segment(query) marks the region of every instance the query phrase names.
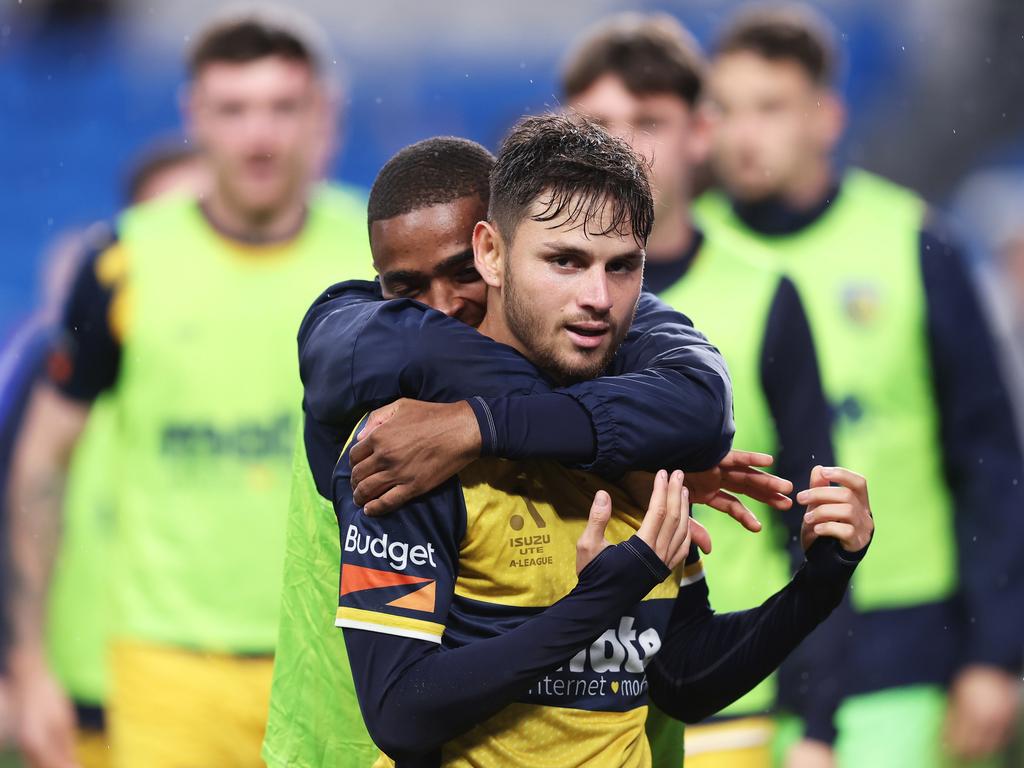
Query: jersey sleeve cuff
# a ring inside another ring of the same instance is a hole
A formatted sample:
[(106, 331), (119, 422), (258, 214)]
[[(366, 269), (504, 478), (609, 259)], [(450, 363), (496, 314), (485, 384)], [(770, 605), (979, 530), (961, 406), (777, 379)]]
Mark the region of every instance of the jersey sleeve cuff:
[(441, 644), (444, 629), (443, 625), (422, 620), (343, 606), (338, 608), (336, 615), (335, 626), (340, 628), (363, 630)]

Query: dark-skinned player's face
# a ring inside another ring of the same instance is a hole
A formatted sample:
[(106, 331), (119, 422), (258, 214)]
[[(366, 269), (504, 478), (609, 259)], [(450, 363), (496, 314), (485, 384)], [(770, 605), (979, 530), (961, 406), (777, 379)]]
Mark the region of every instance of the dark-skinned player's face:
[(486, 217), (486, 206), (479, 197), (469, 196), (447, 203), (422, 208), (403, 215), (373, 222), (370, 231), (370, 243), (375, 268), (379, 275), (385, 298), (412, 298), (475, 327), (481, 322), (486, 311), (486, 285), (475, 268), (472, 240), (475, 224)]

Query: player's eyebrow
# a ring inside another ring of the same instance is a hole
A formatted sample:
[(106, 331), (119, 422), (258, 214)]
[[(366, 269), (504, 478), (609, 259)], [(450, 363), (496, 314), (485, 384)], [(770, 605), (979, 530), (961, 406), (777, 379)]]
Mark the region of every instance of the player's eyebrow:
[(428, 281), (429, 277), (425, 272), (414, 270), (395, 270), (382, 274), (380, 277), (382, 283), (387, 284), (400, 283), (411, 284)]
[[(575, 246), (568, 245), (554, 241), (542, 243), (542, 247), (546, 250), (545, 256), (557, 255), (583, 258), (589, 260), (594, 259), (593, 254), (585, 249)], [(634, 248), (612, 256), (607, 259), (608, 262), (619, 260), (639, 260), (643, 258), (644, 254), (644, 250), (640, 248)]]
[(465, 250), (461, 252), (448, 257), (439, 263), (433, 270), (435, 275), (454, 270), (463, 266), (467, 262), (472, 262), (474, 258), (474, 252), (471, 246)]

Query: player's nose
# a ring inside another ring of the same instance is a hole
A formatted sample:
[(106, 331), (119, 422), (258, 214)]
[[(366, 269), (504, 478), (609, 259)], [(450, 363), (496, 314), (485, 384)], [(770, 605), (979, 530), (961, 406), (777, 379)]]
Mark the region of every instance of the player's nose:
[(611, 309), (612, 303), (607, 274), (604, 267), (596, 264), (594, 268), (589, 269), (581, 287), (581, 292), (578, 298), (579, 306), (600, 312), (606, 312)]
[(456, 291), (442, 287), (438, 287), (431, 290), (427, 298), (427, 303), (439, 311), (450, 317), (459, 317), (460, 313), (465, 309), (466, 303), (465, 299)]

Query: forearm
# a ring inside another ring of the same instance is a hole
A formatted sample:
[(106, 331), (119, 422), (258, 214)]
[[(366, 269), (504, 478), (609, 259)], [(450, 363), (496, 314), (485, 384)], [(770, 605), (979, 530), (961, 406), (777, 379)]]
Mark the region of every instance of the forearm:
[(377, 284), (361, 281), (350, 281), (333, 286), (319, 297), (306, 314), (298, 334), (300, 368), (308, 411), (325, 424), (357, 418), (367, 411), (401, 397), (438, 402), (453, 402), (478, 395), (493, 396), (510, 393), (550, 392), (552, 388), (533, 365), (516, 351), (483, 335), (470, 326), (416, 301), (405, 299), (382, 300)]
[(48, 385), (42, 384), (35, 387), (15, 448), (7, 501), (9, 511), (12, 581), (10, 617), (14, 649), (20, 653), (41, 653), (45, 628), (46, 603), (50, 577), (60, 544), (64, 493), (71, 452), (87, 420), (89, 406), (67, 398)]
[(784, 661), (780, 667), (778, 681), (778, 703), (780, 708), (798, 715), (803, 722), (805, 738), (831, 744), (836, 739), (835, 714), (850, 684), (846, 675), (853, 611), (848, 592), (836, 608)]
[[(576, 588), (562, 600), (508, 632), (454, 649), (441, 649), (423, 642), (351, 629), (344, 634), (364, 718), (377, 745), (393, 759), (427, 754), (488, 718), (527, 692), (545, 673), (567, 662), (572, 656), (595, 639), (666, 576), (669, 571), (644, 543), (635, 537), (626, 544), (607, 549), (584, 570)], [(419, 659), (410, 660), (410, 651), (419, 654)]]
[(59, 547), (61, 531), (61, 512), (66, 481), (66, 467), (55, 461), (26, 468), (25, 463), (16, 464), (10, 493), (11, 527), (10, 535), (12, 572), (11, 610), (10, 623), (13, 634), (12, 653), (16, 655), (41, 653), (45, 629), (46, 600), (50, 577)]
[(715, 713), (745, 694), (774, 671), (785, 658), (841, 601), (857, 562), (863, 553), (848, 556), (833, 540), (821, 539), (812, 546), (807, 560), (788, 585), (757, 608), (736, 613), (714, 614), (709, 605), (707, 587), (702, 583), (683, 590), (677, 602), (667, 639), (647, 671), (652, 700), (672, 716), (687, 722), (696, 722)]

